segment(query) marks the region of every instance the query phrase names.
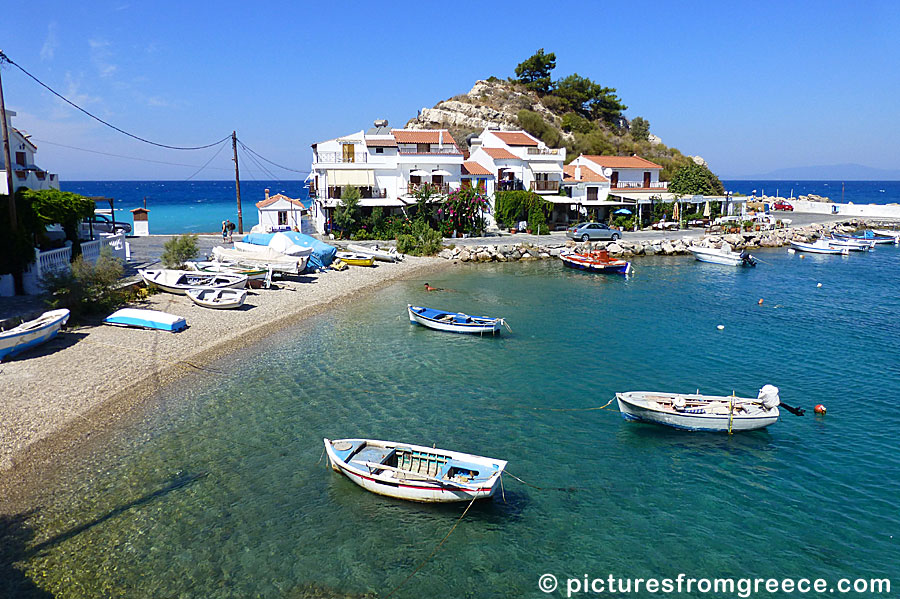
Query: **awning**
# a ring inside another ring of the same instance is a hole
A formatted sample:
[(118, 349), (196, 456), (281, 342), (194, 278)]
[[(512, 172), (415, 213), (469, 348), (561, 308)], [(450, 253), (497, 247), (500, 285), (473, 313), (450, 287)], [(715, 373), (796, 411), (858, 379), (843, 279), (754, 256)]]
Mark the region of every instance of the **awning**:
[(447, 177), (452, 176), (452, 174), (445, 170), (441, 169), (439, 170), (435, 170), (431, 172), (432, 177), (433, 176), (440, 176)]
[(362, 207), (374, 207), (378, 206), (383, 207), (403, 207), (408, 204), (399, 199), (385, 198), (363, 198), (365, 199), (360, 199), (358, 205)]
[(431, 172), (430, 174), (429, 172), (419, 169), (410, 172), (411, 177), (412, 176), (431, 176)]
[(327, 170), (328, 186), (345, 186), (372, 187), (375, 185), (374, 180), (374, 172), (371, 170)]
[(529, 166), (534, 173), (557, 173), (562, 175), (563, 171), (561, 165), (555, 162), (539, 162), (535, 163), (530, 163)]

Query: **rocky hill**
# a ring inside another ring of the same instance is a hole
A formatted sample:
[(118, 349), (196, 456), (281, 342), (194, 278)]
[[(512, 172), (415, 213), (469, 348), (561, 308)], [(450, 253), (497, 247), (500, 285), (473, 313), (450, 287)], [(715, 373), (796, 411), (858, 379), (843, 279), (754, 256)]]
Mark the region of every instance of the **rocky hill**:
[(637, 133), (630, 122), (623, 117), (612, 123), (597, 120), (592, 121), (565, 109), (558, 108), (559, 103), (553, 95), (540, 95), (521, 84), (493, 78), (477, 81), (469, 92), (438, 103), (432, 108), (422, 108), (417, 116), (409, 121), (406, 126), (412, 129), (447, 128), (462, 147), (469, 137), (481, 132), (486, 127), (497, 127), (502, 130), (523, 129), (534, 135), (551, 147), (567, 147), (567, 161), (572, 160), (580, 154), (617, 155), (637, 154), (662, 165), (661, 179), (668, 180), (677, 169), (691, 161), (707, 166), (700, 156), (686, 156), (674, 148), (667, 147), (659, 138), (649, 132), (649, 122), (643, 132)]

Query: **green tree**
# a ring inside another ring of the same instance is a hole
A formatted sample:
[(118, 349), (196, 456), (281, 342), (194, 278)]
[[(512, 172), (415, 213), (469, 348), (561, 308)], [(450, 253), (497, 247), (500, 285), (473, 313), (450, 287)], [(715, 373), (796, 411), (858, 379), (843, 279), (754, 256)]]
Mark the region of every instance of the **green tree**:
[(650, 125), (648, 120), (638, 116), (631, 120), (630, 127), (630, 133), (633, 140), (638, 141), (648, 141), (649, 137)]
[(68, 241), (72, 241), (72, 261), (80, 254), (80, 238), (79, 224), (82, 219), (93, 216), (95, 208), (94, 201), (78, 194), (52, 189), (38, 191), (26, 189), (19, 191), (24, 199), (30, 204), (42, 227), (52, 224), (60, 224)]
[(190, 260), (198, 254), (197, 235), (185, 234), (171, 238), (164, 243), (163, 250), (160, 260), (166, 269), (182, 269), (184, 266), (184, 262)]
[(539, 113), (526, 109), (522, 109), (517, 114), (517, 118), (519, 126), (529, 133), (540, 139), (549, 147), (559, 147), (561, 138), (558, 130), (546, 121)]
[(586, 118), (574, 112), (569, 112), (563, 115), (561, 125), (563, 130), (571, 132), (588, 133), (593, 130), (594, 126), (592, 122)]
[(550, 74), (556, 65), (556, 58), (555, 53), (549, 53), (545, 54), (543, 47), (533, 55), (515, 67), (515, 73), (518, 78), (518, 82), (525, 84), (528, 88), (540, 93), (549, 93), (552, 83)]
[[(10, 222), (8, 205), (9, 196), (0, 195), (0, 274), (13, 274), (21, 281), (21, 274), (29, 264), (35, 261), (35, 238), (40, 236), (44, 232), (44, 227), (34, 213), (30, 201), (26, 200), (21, 189), (15, 195), (17, 222), (14, 234)], [(17, 292), (22, 293), (20, 288)]]
[(85, 314), (96, 313), (105, 314), (127, 301), (130, 294), (118, 285), (123, 273), (122, 261), (113, 256), (110, 248), (106, 246), (101, 249), (100, 255), (96, 263), (86, 262), (81, 255), (73, 262), (70, 269), (65, 269), (49, 273), (41, 282), (42, 287), (48, 295), (46, 302), (51, 308), (69, 308), (74, 319), (78, 320)]
[(334, 215), (334, 223), (340, 231), (341, 237), (350, 237), (355, 230), (356, 224), (360, 221), (361, 213), (359, 206), (359, 202), (361, 195), (359, 189), (353, 186), (345, 186), (342, 188), (341, 203), (335, 208)]
[(604, 87), (588, 78), (582, 77), (576, 73), (556, 81), (552, 95), (560, 100), (567, 111), (573, 111), (586, 118), (612, 123), (619, 118), (627, 107), (621, 103), (615, 93), (616, 89)]
[(669, 192), (680, 195), (724, 195), (724, 187), (718, 177), (705, 166), (691, 161), (676, 172), (669, 183), (668, 188)]

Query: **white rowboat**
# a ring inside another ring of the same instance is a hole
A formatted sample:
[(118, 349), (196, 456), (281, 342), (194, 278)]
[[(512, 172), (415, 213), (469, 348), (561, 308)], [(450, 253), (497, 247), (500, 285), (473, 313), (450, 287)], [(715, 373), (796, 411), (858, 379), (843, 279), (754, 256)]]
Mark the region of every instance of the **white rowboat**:
[(239, 242), (235, 242), (235, 249), (230, 249), (219, 246), (214, 247), (212, 251), (217, 260), (225, 262), (231, 262), (248, 267), (265, 269), (283, 273), (296, 274), (302, 273), (305, 269), (308, 258), (311, 251), (302, 256), (287, 255), (268, 247), (252, 245)]
[(17, 354), (48, 341), (57, 335), (61, 327), (65, 325), (70, 315), (70, 311), (67, 308), (45, 312), (37, 318), (20, 324), (13, 328), (0, 332), (0, 360)]
[(245, 275), (226, 273), (210, 273), (194, 271), (161, 269), (140, 269), (139, 273), (147, 285), (153, 285), (167, 292), (177, 294), (184, 294), (188, 289), (201, 287), (212, 288), (230, 288), (241, 289), (245, 287), (249, 278)]
[(745, 255), (726, 249), (694, 246), (688, 248), (698, 261), (731, 266), (756, 266), (756, 261), (749, 253)]
[(423, 502), (455, 502), (492, 497), (499, 485), (501, 475), (506, 465), (506, 461), (458, 452), (415, 445), (365, 439), (345, 439), (332, 441), (326, 438), (324, 444), (332, 469), (347, 476), (353, 482), (371, 492), (400, 499)]
[(386, 250), (381, 249), (376, 246), (371, 247), (354, 244), (348, 244), (347, 249), (352, 252), (372, 255), (377, 261), (392, 262), (398, 261), (402, 259), (402, 254), (398, 253), (395, 248), (390, 247)]
[(203, 288), (189, 289), (185, 294), (195, 303), (203, 307), (215, 309), (234, 309), (242, 306), (247, 296), (247, 291), (242, 289)]
[(826, 239), (819, 239), (813, 244), (796, 241), (791, 241), (790, 248), (796, 251), (811, 253), (841, 255), (849, 255), (849, 249), (832, 247)]
[(425, 307), (408, 305), (408, 313), (411, 324), (418, 324), (432, 329), (449, 332), (475, 334), (496, 334), (506, 323), (504, 318), (476, 317), (461, 313), (453, 313)]

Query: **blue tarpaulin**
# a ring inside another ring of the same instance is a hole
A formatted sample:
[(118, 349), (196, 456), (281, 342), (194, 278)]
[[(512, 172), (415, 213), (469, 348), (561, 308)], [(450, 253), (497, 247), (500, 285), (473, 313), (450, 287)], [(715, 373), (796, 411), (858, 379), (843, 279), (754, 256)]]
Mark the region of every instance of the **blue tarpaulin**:
[[(290, 238), (298, 246), (311, 248), (312, 252), (307, 262), (306, 271), (312, 271), (329, 266), (333, 262), (337, 250), (335, 247), (318, 240), (308, 235), (296, 232), (288, 231), (280, 233)], [(275, 234), (259, 233), (251, 233), (244, 236), (242, 240), (243, 242), (267, 247)]]

